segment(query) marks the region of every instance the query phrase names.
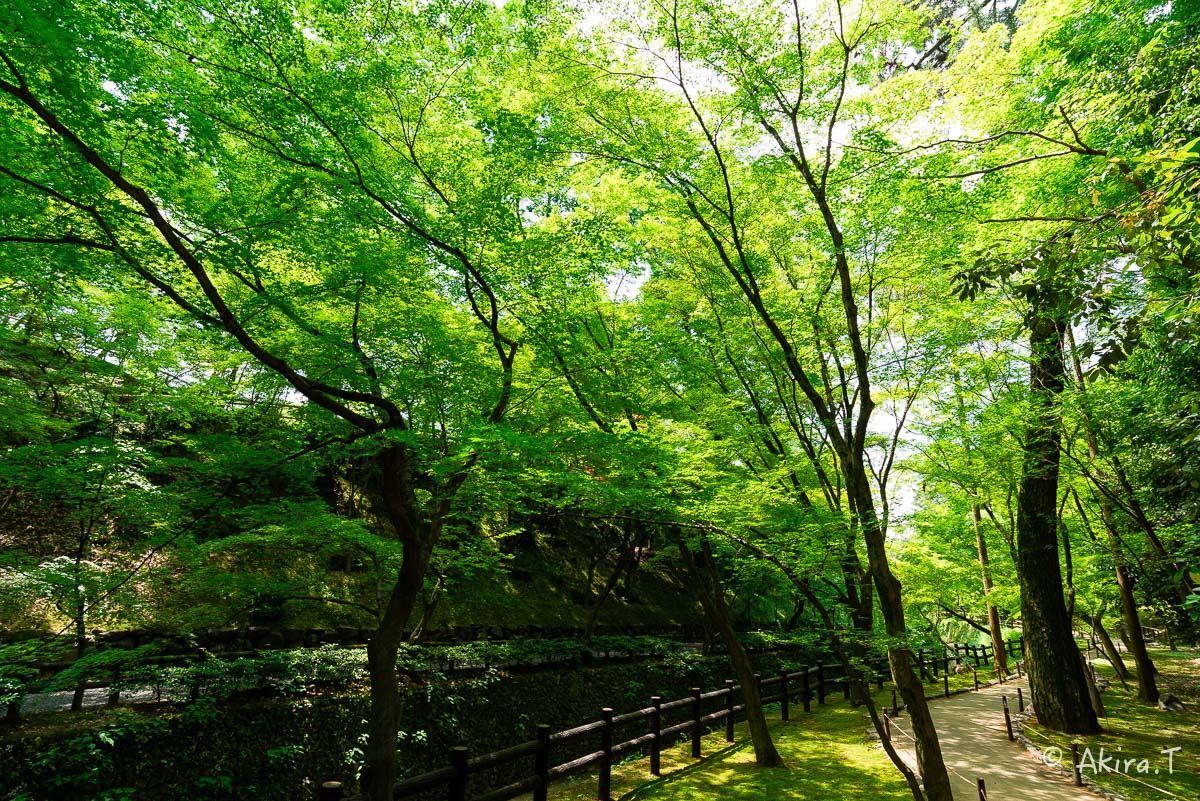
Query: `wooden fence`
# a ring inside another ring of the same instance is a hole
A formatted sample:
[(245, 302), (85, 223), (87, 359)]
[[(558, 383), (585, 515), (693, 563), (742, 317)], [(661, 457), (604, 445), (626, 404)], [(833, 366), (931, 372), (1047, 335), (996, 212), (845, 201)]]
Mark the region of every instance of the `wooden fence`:
[[(742, 687), (728, 679), (723, 687), (707, 692), (693, 687), (690, 696), (666, 702), (654, 695), (647, 707), (615, 716), (612, 708), (603, 708), (598, 720), (552, 734), (548, 725), (537, 725), (535, 739), (502, 750), (472, 757), (465, 746), (452, 749), (449, 766), (406, 779), (394, 786), (394, 797), (397, 801), (445, 787), (448, 801), (467, 801), (471, 775), (524, 760), (531, 771), (526, 778), (472, 797), (472, 801), (507, 801), (532, 791), (534, 801), (546, 801), (550, 782), (596, 767), (598, 774), (598, 801), (609, 801), (612, 764), (628, 754), (649, 752), (651, 774), (661, 776), (660, 761), (661, 750), (686, 733), (690, 738), (691, 757), (701, 759), (702, 735), (723, 721), (726, 742), (733, 743), (735, 722), (745, 712), (745, 703), (737, 703)], [(811, 665), (769, 677), (756, 676), (762, 705), (780, 703), (781, 719), (788, 722), (793, 701), (801, 704), (808, 713), (814, 700), (821, 706), (832, 689), (850, 697), (850, 684), (840, 663)], [(952, 661), (972, 662), (973, 669), (993, 662), (993, 646), (953, 645), (945, 649), (919, 649), (913, 653), (922, 679), (950, 674)], [(589, 737), (598, 738), (599, 748), (556, 764), (554, 757)], [(886, 657), (878, 656), (868, 661), (869, 678), (882, 688), (886, 671)], [(342, 798), (340, 784), (331, 781), (323, 790), (322, 800)], [(1023, 656), (1023, 640), (1008, 642), (1009, 655)], [(685, 717), (681, 722), (664, 726), (664, 718), (672, 714)], [(635, 723), (640, 733), (627, 737)]]

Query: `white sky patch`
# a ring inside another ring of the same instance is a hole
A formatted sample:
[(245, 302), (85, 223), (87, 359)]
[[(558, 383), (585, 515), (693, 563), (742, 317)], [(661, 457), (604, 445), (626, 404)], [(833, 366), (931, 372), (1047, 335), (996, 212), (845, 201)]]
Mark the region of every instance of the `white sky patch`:
[(120, 86), (116, 83), (110, 80), (106, 80), (101, 83), (101, 88), (108, 93), (119, 100), (124, 101), (128, 99), (127, 95), (121, 91)]
[(609, 299), (613, 301), (628, 301), (636, 299), (640, 292), (642, 285), (650, 278), (650, 270), (646, 268), (636, 268), (632, 270), (622, 270), (608, 277), (606, 281)]
[(168, 128), (175, 136), (178, 142), (182, 143), (187, 139), (189, 131), (186, 125), (176, 117), (168, 117), (165, 122)]
[(1173, 2), (1168, 2), (1150, 9), (1146, 11), (1143, 18), (1146, 24), (1149, 25), (1171, 14), (1173, 10)]

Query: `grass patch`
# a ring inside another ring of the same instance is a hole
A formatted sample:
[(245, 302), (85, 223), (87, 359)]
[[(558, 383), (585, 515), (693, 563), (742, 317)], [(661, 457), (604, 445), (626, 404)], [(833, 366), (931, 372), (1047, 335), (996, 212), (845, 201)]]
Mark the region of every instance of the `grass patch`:
[[(1104, 734), (1091, 737), (1076, 737), (1044, 729), (1031, 720), (1023, 726), (1028, 736), (1040, 748), (1052, 745), (1060, 749), (1066, 765), (1070, 764), (1070, 746), (1073, 741), (1079, 743), (1084, 778), (1115, 791), (1133, 801), (1161, 801), (1174, 795), (1186, 799), (1195, 799), (1200, 792), (1200, 714), (1196, 711), (1200, 696), (1200, 660), (1196, 653), (1151, 649), (1151, 656), (1162, 675), (1158, 683), (1161, 691), (1174, 693), (1184, 701), (1188, 711), (1181, 713), (1161, 711), (1136, 699), (1136, 686), (1132, 680), (1128, 691), (1123, 689), (1108, 661), (1097, 662), (1097, 672), (1111, 681), (1110, 687), (1102, 693), (1108, 719), (1102, 721)], [(1101, 747), (1104, 755), (1120, 761), (1103, 762), (1107, 770), (1102, 769)], [(1169, 763), (1165, 749), (1178, 748)]]

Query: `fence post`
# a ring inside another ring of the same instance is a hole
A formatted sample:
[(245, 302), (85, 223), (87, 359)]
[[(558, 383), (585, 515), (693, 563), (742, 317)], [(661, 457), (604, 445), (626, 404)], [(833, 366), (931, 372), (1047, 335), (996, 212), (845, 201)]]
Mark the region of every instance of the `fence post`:
[(734, 681), (728, 678), (725, 682), (725, 688), (727, 692), (726, 699), (725, 740), (729, 743), (734, 742)]
[(691, 757), (698, 760), (701, 756), (701, 707), (702, 701), (701, 697), (702, 691), (698, 688), (692, 688), (693, 725), (692, 729), (691, 752)]
[(932, 675), (934, 679), (939, 677), (939, 660), (931, 650), (930, 655), (930, 659), (932, 670)]
[(611, 773), (613, 734), (613, 709), (605, 707), (601, 711), (601, 717), (604, 725), (601, 731), (601, 750), (603, 754), (600, 761), (600, 767), (598, 781), (598, 801), (610, 801)]
[(781, 719), (786, 722), (790, 720), (789, 699), (788, 675), (786, 670), (781, 670), (779, 677), (781, 692)]
[(457, 746), (452, 749), (451, 756), (451, 766), (453, 773), (450, 781), (448, 795), (449, 801), (466, 801), (466, 790), (468, 774), (468, 749), (463, 746)]
[(1023, 696), (1023, 688), (1018, 687), (1017, 689), (1019, 709), (1020, 714), (1025, 712), (1025, 706)]
[(333, 781), (327, 781), (322, 784), (319, 790), (318, 797), (318, 801), (340, 801), (343, 797), (343, 786), (341, 782)]
[(810, 679), (809, 666), (806, 664), (801, 666), (802, 688), (802, 697), (803, 709), (806, 713), (811, 711), (811, 683)]
[(979, 801), (987, 801), (987, 794), (984, 779), (981, 777), (977, 779), (977, 788)]
[(533, 801), (547, 801), (549, 776), (549, 766), (550, 728), (549, 724), (537, 724), (536, 729), (537, 750), (535, 751), (534, 770), (536, 782), (533, 793)]
[(977, 666), (972, 669), (974, 684), (974, 688), (977, 692), (980, 688)]
[(893, 686), (892, 691), (892, 701), (893, 717), (898, 713), (897, 692), (895, 686)]
[(1010, 741), (1015, 741), (1015, 736), (1013, 730), (1007, 695), (1003, 695), (1002, 700), (1006, 729)]
[(883, 714), (884, 728), (884, 734), (886, 739), (890, 744), (891, 740), (890, 717), (885, 709)]
[(652, 738), (650, 756), (650, 771), (653, 776), (661, 776), (660, 760), (661, 748), (661, 696), (652, 696), (651, 701), (652, 710), (650, 720)]
[(818, 703), (822, 706), (825, 702), (825, 688), (824, 665), (818, 662), (817, 669), (817, 685)]
[(925, 659), (925, 649), (918, 649), (916, 656), (917, 658), (919, 673), (921, 681), (928, 681), (929, 678), (928, 671)]
[(943, 675), (944, 691), (944, 697), (948, 698), (950, 696), (949, 685), (949, 673), (944, 671)]
[(1071, 747), (1073, 770), (1074, 784), (1077, 786), (1083, 786), (1080, 768), (1080, 763), (1077, 743), (1072, 743)]
[(885, 672), (889, 672), (889, 664), (886, 657), (880, 657), (877, 661), (877, 668), (876, 677), (877, 687), (880, 691), (883, 689)]

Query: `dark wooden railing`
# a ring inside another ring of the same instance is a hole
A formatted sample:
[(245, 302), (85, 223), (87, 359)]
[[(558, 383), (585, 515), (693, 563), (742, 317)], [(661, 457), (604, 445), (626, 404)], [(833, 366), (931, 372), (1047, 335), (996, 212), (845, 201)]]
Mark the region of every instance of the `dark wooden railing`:
[[(706, 692), (694, 687), (690, 696), (666, 702), (654, 695), (647, 707), (616, 716), (611, 708), (602, 709), (600, 719), (552, 734), (547, 725), (538, 725), (535, 739), (498, 751), (471, 758), (464, 746), (452, 749), (451, 765), (397, 782), (393, 798), (402, 800), (446, 786), (448, 801), (467, 801), (471, 775), (525, 760), (531, 769), (528, 777), (470, 798), (474, 801), (507, 801), (532, 791), (534, 801), (546, 801), (549, 783), (597, 765), (598, 801), (609, 801), (613, 761), (630, 753), (649, 752), (651, 774), (661, 775), (661, 750), (683, 734), (690, 735), (691, 757), (702, 757), (702, 735), (723, 721), (726, 742), (734, 742), (734, 722), (744, 716), (745, 705), (736, 701), (742, 687), (728, 679), (722, 688)], [(782, 720), (789, 720), (792, 700), (799, 700), (807, 713), (813, 700), (824, 705), (829, 687), (838, 688), (849, 698), (850, 682), (841, 663), (810, 665), (769, 677), (756, 676), (763, 706), (779, 702)], [(946, 649), (921, 649), (913, 653), (922, 677), (950, 674), (952, 661), (971, 661), (973, 669), (990, 663), (995, 655), (992, 646), (953, 645)], [(552, 755), (590, 736), (599, 736), (599, 748), (554, 765)], [(869, 659), (863, 678), (882, 688), (887, 667), (886, 657)], [(642, 721), (644, 732), (617, 742), (617, 731)], [(1010, 656), (1019, 657), (1023, 652), (1023, 642), (1011, 641), (1007, 649)], [(683, 721), (664, 727), (663, 717), (675, 713)]]

